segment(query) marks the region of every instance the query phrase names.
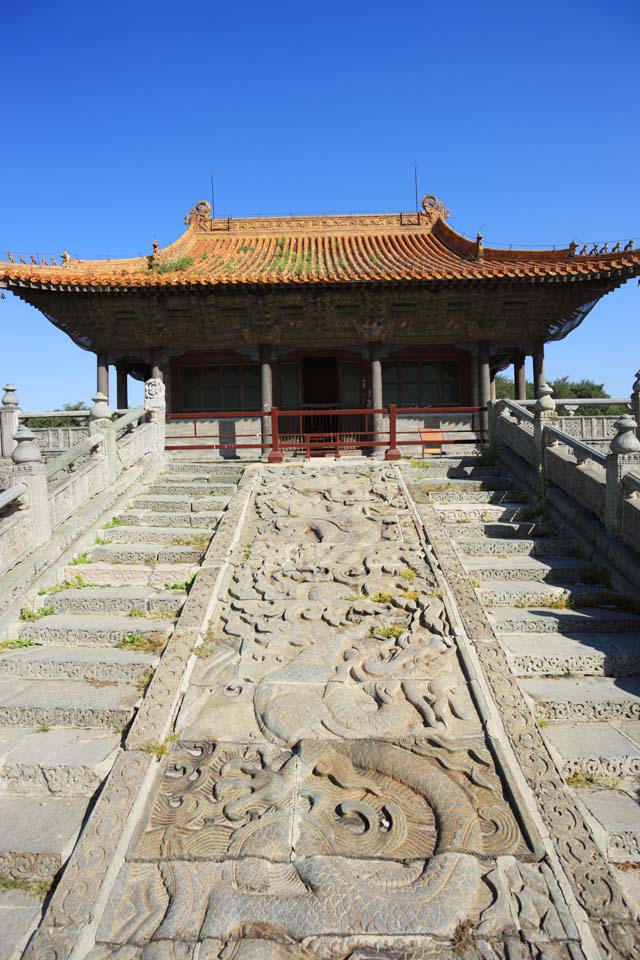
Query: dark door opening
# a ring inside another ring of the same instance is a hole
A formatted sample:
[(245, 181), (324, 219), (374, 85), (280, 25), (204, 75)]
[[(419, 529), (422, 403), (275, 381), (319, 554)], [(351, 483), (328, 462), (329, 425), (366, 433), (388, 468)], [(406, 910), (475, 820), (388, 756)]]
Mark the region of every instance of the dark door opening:
[(338, 366), (337, 357), (311, 357), (302, 360), (303, 389), (303, 405), (308, 406), (316, 406), (320, 407), (335, 406), (339, 405)]

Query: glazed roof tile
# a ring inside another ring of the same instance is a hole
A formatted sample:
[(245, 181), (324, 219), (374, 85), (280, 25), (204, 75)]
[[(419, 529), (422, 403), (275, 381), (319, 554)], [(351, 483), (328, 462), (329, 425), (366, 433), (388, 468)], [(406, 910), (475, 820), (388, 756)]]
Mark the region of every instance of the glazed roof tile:
[(59, 266), (0, 262), (0, 282), (7, 286), (22, 285), (52, 288), (214, 287), (221, 285), (306, 285), (322, 283), (477, 281), (501, 279), (563, 281), (591, 276), (635, 275), (640, 273), (640, 249), (579, 255), (575, 247), (557, 250), (508, 250), (486, 248), (454, 231), (446, 222), (448, 211), (431, 195), (423, 199), (423, 211), (418, 214), (385, 214), (368, 216), (211, 219), (209, 205), (203, 200), (186, 216), (187, 229), (176, 242), (149, 257), (115, 260), (73, 260), (64, 255), (65, 263)]

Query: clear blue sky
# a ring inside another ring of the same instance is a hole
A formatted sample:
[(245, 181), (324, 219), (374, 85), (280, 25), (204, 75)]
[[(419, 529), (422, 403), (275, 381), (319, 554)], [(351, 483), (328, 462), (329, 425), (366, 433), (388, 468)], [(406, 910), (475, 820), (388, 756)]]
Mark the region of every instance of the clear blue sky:
[[(4, 5), (0, 85), (4, 95), (0, 197), (0, 250), (94, 257), (136, 255), (150, 251), (154, 237), (164, 246), (181, 234), (184, 215), (195, 200), (209, 197), (209, 173), (215, 170), (217, 214), (224, 215), (396, 211), (414, 208), (412, 160), (419, 161), (420, 193), (435, 192), (451, 208), (451, 225), (473, 236), (480, 227), (487, 244), (541, 245), (640, 237), (640, 199), (637, 186), (640, 149), (638, 45), (640, 41), (640, 7), (636, 0), (564, 2), (427, 2), (221, 3), (196, 0), (139, 2), (24, 2)], [(0, 378), (17, 382), (24, 409), (40, 409), (90, 397), (95, 383), (95, 357), (80, 350), (36, 312), (9, 295), (0, 304)], [(548, 349), (547, 375), (602, 380), (612, 394), (627, 395), (640, 362), (639, 293), (635, 281), (604, 299), (575, 333)]]

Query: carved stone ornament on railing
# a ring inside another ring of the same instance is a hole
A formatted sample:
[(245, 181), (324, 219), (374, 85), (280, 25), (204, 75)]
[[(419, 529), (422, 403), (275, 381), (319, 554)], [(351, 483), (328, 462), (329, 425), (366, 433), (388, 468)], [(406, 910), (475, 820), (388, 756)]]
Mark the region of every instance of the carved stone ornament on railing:
[(4, 393), (2, 401), (2, 405), (5, 407), (18, 407), (19, 403), (15, 385), (11, 384), (7, 384), (4, 388)]
[(188, 215), (185, 216), (185, 224), (189, 225), (194, 224), (198, 226), (202, 226), (207, 223), (211, 215), (212, 211), (211, 205), (205, 200), (200, 200), (190, 210)]
[(21, 464), (37, 462), (41, 460), (41, 452), (35, 441), (35, 434), (25, 426), (21, 425), (14, 435), (14, 440), (18, 443), (12, 453), (11, 458), (15, 464)]
[(556, 413), (556, 404), (553, 398), (553, 389), (546, 383), (542, 383), (539, 388), (538, 393), (538, 398), (534, 408), (536, 415), (543, 415), (548, 418)]
[(112, 411), (109, 405), (108, 398), (102, 393), (98, 392), (92, 396), (93, 404), (90, 413), (90, 418), (92, 421), (100, 419), (111, 419), (112, 415)]
[(640, 398), (640, 370), (636, 372), (635, 379), (632, 388), (631, 400), (635, 400)]
[(610, 448), (613, 454), (634, 454), (640, 452), (640, 441), (636, 435), (637, 425), (636, 421), (630, 414), (625, 414), (613, 424), (616, 431), (616, 436), (612, 439)]
[(437, 218), (448, 219), (450, 215), (449, 209), (445, 208), (444, 203), (438, 199), (434, 194), (427, 194), (422, 199), (422, 207), (423, 211), (431, 221), (435, 221)]
[(151, 378), (145, 382), (145, 395), (144, 406), (147, 411), (155, 411), (164, 410), (166, 405), (165, 400), (165, 386), (162, 380), (155, 378)]

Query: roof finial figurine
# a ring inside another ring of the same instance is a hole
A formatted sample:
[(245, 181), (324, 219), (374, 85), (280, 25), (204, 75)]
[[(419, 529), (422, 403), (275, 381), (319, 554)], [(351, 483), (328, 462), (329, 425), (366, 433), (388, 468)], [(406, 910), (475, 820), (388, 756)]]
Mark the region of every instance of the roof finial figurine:
[(448, 220), (450, 213), (449, 209), (445, 208), (444, 203), (438, 199), (434, 194), (427, 194), (422, 199), (422, 209), (431, 221), (435, 221), (438, 217), (441, 217)]
[(47, 260), (43, 255), (41, 258), (42, 265), (49, 266), (49, 264)]
[(22, 264), (26, 264), (27, 262), (23, 255), (19, 255), (19, 263)]
[(158, 239), (154, 239), (152, 243), (152, 258), (153, 260), (157, 259), (157, 258), (159, 254), (159, 244), (157, 240)]
[(482, 234), (478, 231), (476, 239), (476, 257), (479, 261), (483, 260), (484, 255), (483, 248), (483, 244), (482, 242), (483, 238)]
[(60, 256), (61, 260), (61, 264), (63, 267), (67, 265), (70, 261), (71, 259), (69, 254), (67, 251), (63, 251), (61, 255)]
[(11, 251), (7, 251), (7, 258), (9, 263), (15, 263), (15, 260), (13, 255)]
[(202, 200), (196, 203), (194, 207), (190, 208), (189, 214), (185, 218), (185, 222), (188, 226), (194, 223), (202, 227), (207, 223), (212, 212), (211, 206), (206, 200)]
[(612, 249), (611, 252), (614, 253), (620, 252), (621, 248), (621, 243), (617, 242)]
[(53, 266), (58, 266), (57, 262), (54, 256), (51, 256), (50, 260), (50, 264)]
[(568, 257), (575, 257), (578, 246), (578, 242), (574, 240), (570, 242), (568, 250)]
[(626, 244), (624, 248), (624, 252), (628, 252), (632, 250), (633, 250), (634, 245), (633, 240), (629, 240), (627, 244)]
[(35, 256), (34, 255), (30, 255), (30, 258), (31, 264), (36, 265), (36, 266), (39, 265), (37, 260)]
[(609, 246), (608, 242), (605, 242), (601, 248), (599, 252), (601, 253), (599, 254), (605, 254), (609, 252)]
[(579, 252), (579, 255), (586, 255), (588, 251), (588, 245), (586, 242), (582, 247)]
[(590, 254), (598, 254), (599, 250), (597, 242), (594, 242), (591, 249)]

